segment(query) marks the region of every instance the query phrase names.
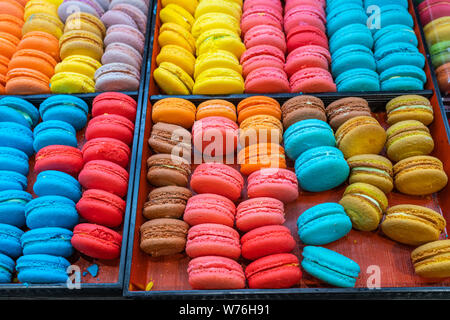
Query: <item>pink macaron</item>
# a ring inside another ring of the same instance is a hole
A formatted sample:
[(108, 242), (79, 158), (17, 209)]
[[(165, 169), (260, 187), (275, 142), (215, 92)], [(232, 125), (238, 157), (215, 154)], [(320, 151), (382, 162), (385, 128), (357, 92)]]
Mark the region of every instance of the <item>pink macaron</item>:
[(302, 5), (308, 5), (315, 6), (324, 10), (326, 6), (326, 0), (286, 0), (285, 2), (284, 11), (285, 13), (292, 9), (293, 8)]
[(242, 55), (240, 61), (242, 67), (244, 79), (252, 71), (260, 68), (269, 66), (283, 70), (285, 62), (285, 56), (283, 51), (278, 48), (274, 46), (268, 45), (259, 45), (247, 49)]
[(287, 169), (273, 168), (266, 168), (254, 172), (248, 177), (247, 186), (247, 193), (249, 198), (266, 197), (270, 197), (275, 198), (285, 203), (291, 202), (297, 199), (299, 194), (298, 189), (298, 183), (297, 178), (294, 172)]
[(333, 80), (332, 76), (329, 71), (319, 68), (313, 67), (315, 68), (308, 68), (302, 69), (295, 73), (290, 79), (291, 92), (294, 93), (300, 92), (305, 93), (313, 93), (332, 92), (336, 92), (336, 85)]
[(269, 25), (260, 25), (252, 27), (245, 35), (244, 38), (244, 43), (247, 49), (251, 48), (255, 46), (264, 45), (270, 45), (276, 47), (282, 51), (283, 53), (286, 52), (286, 44), (285, 35), (283, 31), (276, 27)]
[(289, 53), (295, 49), (302, 46), (309, 45), (316, 45), (321, 46), (328, 50), (329, 48), (328, 43), (328, 39), (325, 33), (317, 27), (305, 25), (301, 25), (293, 28), (290, 31), (287, 35), (287, 52)]
[(422, 2), (417, 6), (419, 11), (419, 15), (423, 26), (427, 25), (430, 22), (441, 17), (450, 16), (450, 1), (434, 0), (426, 0)]
[(228, 226), (219, 224), (205, 223), (207, 224), (199, 224), (190, 228), (188, 232), (186, 246), (185, 250), (187, 255), (192, 258), (203, 256), (210, 256), (212, 255), (225, 257), (236, 260), (240, 257), (241, 253), (240, 237), (238, 232), (234, 229)]
[(262, 67), (254, 70), (248, 74), (245, 80), (245, 93), (285, 93), (290, 92), (290, 87), (288, 79), (285, 71), (277, 67)]
[(241, 253), (244, 258), (250, 260), (255, 260), (268, 255), (291, 252), (295, 247), (296, 243), (290, 231), (287, 227), (280, 225), (271, 225), (267, 226), (263, 226), (252, 230), (244, 234), (241, 238)]
[(222, 224), (233, 228), (235, 222), (236, 208), (234, 203), (227, 198), (216, 194), (199, 194), (189, 198), (183, 216), (183, 220), (191, 226), (207, 223)]
[(280, 0), (245, 0), (243, 6), (243, 12), (244, 12), (256, 6), (265, 6), (277, 11), (281, 14), (283, 14), (283, 7)]
[(141, 33), (145, 34), (147, 22), (147, 16), (140, 9), (133, 5), (128, 3), (121, 3), (117, 2), (119, 3), (113, 5), (111, 9), (106, 12), (114, 11), (118, 11), (122, 12), (126, 14), (133, 19), (133, 20)]
[(243, 12), (241, 20), (241, 29), (243, 36), (249, 30), (253, 27), (259, 25), (271, 25), (280, 29), (283, 30), (283, 17), (281, 13), (267, 6), (261, 5), (256, 5)]
[(102, 15), (101, 20), (105, 26), (107, 28), (111, 27), (110, 26), (118, 24), (130, 26), (134, 28), (138, 28), (138, 27), (132, 17), (131, 17), (126, 13), (119, 10), (109, 10)]
[(187, 269), (189, 283), (193, 289), (199, 289), (203, 290), (212, 289), (244, 289), (246, 282), (245, 275), (242, 266), (234, 260), (225, 257), (215, 256), (202, 256), (190, 260)]
[(107, 30), (106, 35), (104, 39), (104, 45), (107, 46), (111, 43), (119, 42), (127, 44), (131, 46), (135, 49), (142, 55), (144, 50), (145, 42), (145, 36), (138, 29), (138, 28), (123, 24), (116, 24), (110, 26)]
[(141, 70), (142, 60), (142, 56), (136, 49), (131, 46), (127, 44), (118, 42), (114, 42), (109, 44), (105, 49), (104, 55), (103, 53), (101, 60), (103, 65), (107, 64), (116, 63), (124, 63), (133, 66), (137, 70)]
[(295, 73), (300, 70), (307, 68), (314, 67), (329, 70), (329, 66), (331, 62), (331, 56), (330, 52), (326, 49), (320, 46), (314, 45), (305, 45), (297, 48), (290, 52), (286, 59), (286, 61), (284, 69), (289, 78)]
[(203, 193), (211, 193), (221, 195), (229, 199), (234, 202), (240, 198), (242, 190), (244, 184), (244, 180), (240, 172), (228, 165), (220, 163), (203, 163), (196, 168), (191, 176), (190, 185), (193, 191), (200, 194)]
[(285, 13), (284, 18), (284, 29), (287, 35), (295, 26), (306, 25), (314, 26), (318, 28), (324, 32), (326, 32), (325, 23), (326, 25), (326, 20), (324, 12), (322, 8), (316, 6), (306, 5), (301, 5), (294, 7)]
[(280, 200), (274, 198), (264, 197), (260, 197), (258, 198), (254, 198), (241, 202), (236, 209), (236, 226), (241, 232), (246, 232), (259, 227), (269, 225), (280, 225), (285, 222), (284, 205)]
[(125, 63), (115, 62), (114, 63), (104, 64), (100, 68), (96, 70), (94, 77), (95, 81), (95, 86), (96, 92), (104, 92), (125, 91), (123, 92), (132, 91), (138, 91), (140, 83), (140, 73), (138, 69), (131, 65)]

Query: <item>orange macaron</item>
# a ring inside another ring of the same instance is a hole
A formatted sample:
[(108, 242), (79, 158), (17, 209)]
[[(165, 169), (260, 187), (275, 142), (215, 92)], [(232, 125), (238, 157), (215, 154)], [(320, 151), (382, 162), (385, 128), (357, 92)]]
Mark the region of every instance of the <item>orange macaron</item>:
[(166, 98), (158, 101), (153, 105), (152, 110), (152, 119), (154, 123), (163, 122), (172, 124), (179, 125), (187, 129), (191, 128), (195, 120), (196, 110), (196, 106), (191, 102), (185, 99), (179, 98)]
[(18, 18), (15, 16), (7, 14), (0, 13), (0, 32), (3, 32), (8, 33), (20, 39), (22, 36), (22, 27), (24, 23), (23, 19)]
[(0, 32), (0, 55), (2, 55), (9, 59), (12, 57), (12, 56), (16, 51), (17, 46), (19, 42), (18, 38), (8, 33), (4, 32)]
[(232, 121), (236, 122), (237, 118), (236, 112), (236, 108), (234, 104), (228, 101), (219, 99), (211, 99), (201, 103), (197, 106), (196, 117), (196, 121), (208, 117), (215, 116), (219, 116), (227, 118)]
[(2, 95), (6, 93), (5, 89), (6, 81), (6, 76), (2, 74), (0, 74), (0, 94)]
[(286, 168), (286, 161), (284, 148), (278, 144), (274, 143), (263, 143), (259, 144), (255, 144), (248, 146), (240, 151), (238, 154), (237, 159), (240, 166), (240, 172), (244, 175), (248, 175), (263, 168)]
[(23, 20), (24, 14), (24, 8), (20, 3), (15, 0), (0, 0), (0, 6), (2, 15), (3, 14), (8, 14), (16, 17)]
[(38, 50), (30, 49), (21, 49), (16, 52), (12, 57), (9, 63), (8, 67), (8, 71), (18, 68), (26, 68), (35, 70), (40, 72), (50, 78), (54, 75), (54, 69), (57, 63), (52, 57), (44, 52)]
[(0, 55), (0, 74), (5, 76), (8, 70), (8, 66), (10, 59), (9, 59), (2, 55)]
[(239, 139), (241, 146), (244, 147), (257, 143), (276, 143), (280, 144), (282, 142), (283, 134), (283, 127), (281, 121), (277, 118), (271, 115), (257, 114), (259, 115), (254, 115), (246, 119), (240, 124)]
[(57, 61), (60, 61), (59, 47), (59, 43), (58, 39), (54, 36), (48, 33), (40, 31), (31, 31), (33, 32), (26, 33), (21, 39), (17, 46), (17, 50), (28, 49), (32, 49), (39, 50), (46, 53), (50, 56)]
[(282, 114), (280, 104), (274, 99), (269, 97), (263, 96), (253, 96), (244, 99), (237, 105), (238, 123), (242, 123), (246, 119), (252, 116), (257, 115), (269, 115), (274, 117), (281, 121)]
[(47, 94), (51, 93), (49, 85), (50, 79), (44, 74), (38, 71), (32, 69), (20, 68), (10, 70), (7, 74), (5, 90), (7, 94), (20, 95), (43, 94)]

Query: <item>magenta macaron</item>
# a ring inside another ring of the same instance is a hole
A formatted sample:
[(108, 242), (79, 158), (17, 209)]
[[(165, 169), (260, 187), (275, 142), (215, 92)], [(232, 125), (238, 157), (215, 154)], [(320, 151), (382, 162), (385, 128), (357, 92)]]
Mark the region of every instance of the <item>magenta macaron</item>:
[(244, 43), (247, 49), (255, 46), (264, 45), (270, 45), (278, 48), (284, 53), (286, 50), (286, 41), (284, 32), (278, 28), (270, 25), (259, 25), (253, 27), (245, 34), (244, 39)]
[(267, 225), (280, 225), (285, 222), (284, 205), (280, 200), (274, 198), (264, 197), (260, 197), (258, 198), (254, 198), (241, 202), (236, 209), (236, 228), (243, 232), (246, 232), (259, 227)]
[(293, 201), (297, 199), (299, 194), (298, 189), (298, 182), (295, 173), (287, 169), (273, 168), (266, 168), (254, 172), (249, 175), (247, 183), (247, 193), (249, 198), (266, 197), (271, 197), (279, 200), (285, 203)]
[(290, 92), (290, 86), (287, 75), (284, 70), (277, 67), (263, 67), (254, 70), (248, 74), (245, 80), (245, 93), (285, 93)]
[(235, 222), (236, 208), (235, 204), (227, 198), (216, 194), (208, 194), (199, 194), (189, 198), (184, 212), (183, 219), (185, 222), (192, 226), (200, 224), (209, 223), (222, 224), (233, 228)]
[(285, 56), (283, 51), (278, 48), (274, 46), (268, 45), (259, 45), (247, 49), (242, 55), (240, 61), (242, 67), (244, 79), (251, 72), (257, 69), (269, 66), (283, 70), (285, 62)]

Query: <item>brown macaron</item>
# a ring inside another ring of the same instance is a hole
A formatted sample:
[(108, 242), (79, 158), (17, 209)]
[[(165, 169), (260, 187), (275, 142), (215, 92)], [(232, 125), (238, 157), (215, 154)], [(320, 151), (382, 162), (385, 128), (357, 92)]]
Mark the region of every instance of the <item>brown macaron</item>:
[(343, 123), (352, 118), (359, 116), (371, 116), (371, 110), (368, 103), (365, 99), (356, 97), (347, 97), (335, 101), (330, 104), (326, 107), (326, 112), (330, 126), (336, 131)]
[(143, 214), (146, 219), (166, 218), (179, 218), (183, 215), (188, 199), (192, 196), (192, 192), (187, 188), (175, 186), (166, 186), (164, 187), (156, 188), (149, 193), (148, 200), (144, 205)]
[(160, 219), (156, 219), (150, 220), (141, 225), (140, 230), (140, 248), (146, 253), (154, 257), (170, 255), (180, 253), (185, 249), (186, 242), (189, 225), (185, 222), (178, 219), (162, 218)]
[(290, 126), (295, 123), (302, 120), (311, 119), (316, 119), (321, 120), (326, 122), (327, 120), (324, 104), (321, 99), (313, 96), (305, 95), (301, 95), (292, 98), (283, 103), (281, 107), (283, 125), (285, 130)]
[(190, 132), (181, 126), (167, 123), (160, 122), (153, 125), (150, 137), (148, 141), (149, 146), (157, 153), (163, 153), (172, 154), (181, 157), (185, 158), (190, 159), (191, 155), (191, 143), (192, 137)]
[(178, 186), (187, 187), (188, 181), (191, 171), (190, 163), (186, 159), (169, 154), (157, 154), (150, 156), (147, 160), (148, 171), (147, 174), (147, 180), (153, 185), (158, 187), (167, 186)]

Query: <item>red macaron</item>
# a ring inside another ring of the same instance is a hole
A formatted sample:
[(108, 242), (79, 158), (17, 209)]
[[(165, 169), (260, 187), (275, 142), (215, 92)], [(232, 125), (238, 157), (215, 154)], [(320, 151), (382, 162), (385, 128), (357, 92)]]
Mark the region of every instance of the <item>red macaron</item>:
[(108, 138), (96, 138), (86, 141), (82, 148), (83, 161), (86, 163), (93, 160), (105, 160), (113, 162), (125, 168), (128, 166), (131, 152), (129, 147), (123, 142), (119, 140), (112, 138)]
[(188, 199), (186, 207), (184, 211), (183, 220), (192, 226), (205, 223), (209, 223), (222, 224), (233, 228), (235, 222), (236, 206), (232, 201), (225, 197), (215, 194), (206, 194), (198, 194)]
[(247, 49), (242, 55), (240, 61), (242, 67), (244, 79), (252, 71), (260, 68), (269, 66), (281, 69), (282, 71), (284, 68), (285, 60), (285, 56), (283, 51), (276, 47), (271, 45), (259, 45)]
[(82, 168), (83, 166), (83, 161), (82, 152), (77, 148), (69, 146), (61, 145), (50, 145), (43, 148), (38, 151), (35, 157), (35, 163), (34, 170), (37, 174), (43, 171), (50, 170), (62, 171), (76, 177)]
[(282, 13), (277, 10), (262, 4), (252, 6), (243, 12), (241, 19), (241, 29), (243, 36), (249, 30), (253, 27), (259, 25), (271, 25), (280, 29), (283, 30), (283, 17)]
[(308, 25), (316, 27), (326, 33), (325, 23), (326, 25), (326, 19), (324, 11), (322, 7), (314, 6), (306, 4), (304, 4), (293, 7), (284, 14), (284, 29), (286, 34), (289, 34), (292, 29), (297, 26), (302, 25)]
[(237, 206), (236, 213), (236, 228), (243, 232), (247, 232), (256, 228), (268, 225), (280, 225), (285, 222), (284, 209), (284, 203), (274, 198), (264, 197), (260, 197), (258, 198), (253, 198), (242, 202)]
[(137, 103), (134, 99), (127, 95), (119, 92), (106, 92), (102, 93), (95, 97), (92, 103), (92, 117), (96, 117), (105, 114), (114, 114), (122, 116), (126, 118), (134, 123), (136, 118), (137, 108)]
[(305, 93), (313, 93), (332, 92), (336, 92), (337, 89), (332, 76), (329, 71), (321, 68), (314, 67), (310, 68), (301, 69), (291, 76), (290, 80), (291, 92), (294, 93), (300, 92)]
[(328, 39), (326, 35), (323, 31), (316, 27), (307, 25), (302, 25), (292, 28), (287, 35), (287, 52), (289, 53), (295, 49), (302, 46), (309, 45), (316, 45), (321, 46), (328, 50), (329, 48), (328, 43)]
[(90, 140), (96, 138), (102, 138), (104, 137), (113, 138), (121, 141), (130, 146), (133, 140), (134, 128), (134, 123), (128, 119), (122, 116), (114, 114), (105, 114), (94, 117), (90, 120), (86, 128), (85, 133), (86, 140)]
[(257, 25), (248, 30), (244, 37), (244, 43), (246, 48), (248, 49), (255, 46), (262, 45), (269, 45), (274, 46), (281, 50), (283, 53), (286, 52), (286, 44), (285, 35), (283, 31), (276, 27), (269, 25)]
[(71, 242), (72, 246), (81, 253), (93, 258), (102, 259), (114, 259), (119, 258), (122, 240), (122, 236), (113, 230), (100, 225), (87, 223), (82, 223), (75, 226)]
[(285, 203), (293, 201), (297, 199), (299, 194), (298, 191), (298, 181), (295, 173), (287, 169), (273, 168), (266, 168), (254, 172), (248, 177), (247, 184), (247, 193), (249, 198), (270, 197), (277, 199)]
[(277, 67), (263, 67), (254, 70), (248, 74), (245, 80), (245, 93), (286, 93), (290, 92), (290, 87), (289, 83), (288, 78), (284, 70)]
[(284, 69), (289, 78), (298, 71), (307, 68), (315, 67), (316, 68), (321, 68), (325, 70), (329, 70), (329, 66), (331, 62), (331, 55), (329, 51), (322, 46), (312, 45), (305, 45), (307, 46), (302, 46), (295, 49), (289, 53), (286, 59), (286, 63)]

